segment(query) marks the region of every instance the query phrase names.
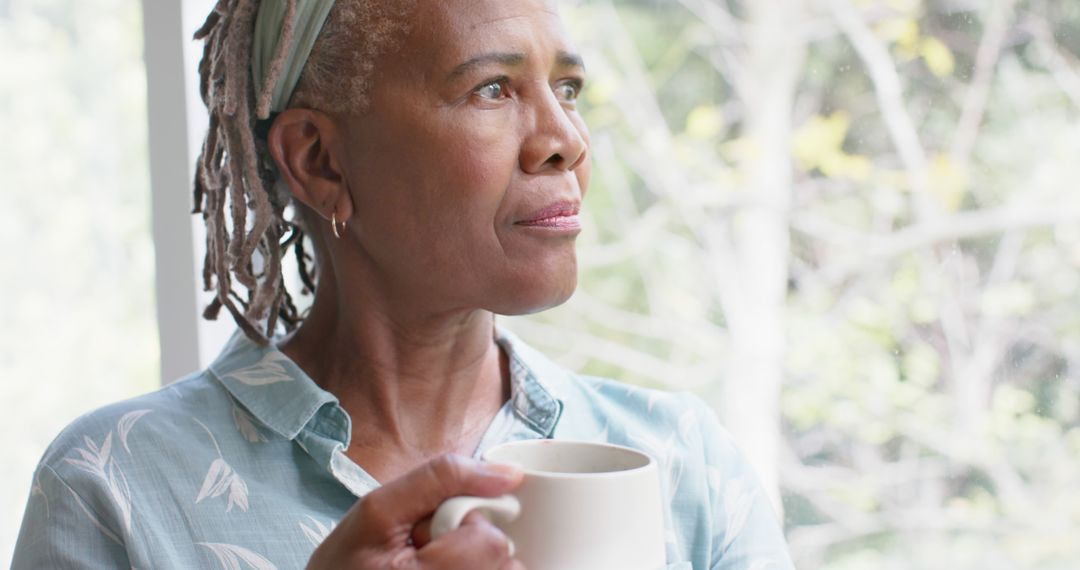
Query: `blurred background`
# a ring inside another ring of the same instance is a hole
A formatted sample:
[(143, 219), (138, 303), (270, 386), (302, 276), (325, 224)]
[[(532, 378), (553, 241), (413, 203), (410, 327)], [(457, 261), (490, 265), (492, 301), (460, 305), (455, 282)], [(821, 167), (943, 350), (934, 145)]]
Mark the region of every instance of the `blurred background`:
[[(541, 315), (503, 322), (570, 368), (647, 386), (696, 392), (711, 403), (750, 456), (781, 515), (799, 569), (1076, 569), (1080, 564), (1080, 274), (1080, 2), (1069, 0), (567, 0), (564, 13), (590, 70), (583, 109), (593, 133), (594, 180), (587, 201), (587, 229), (580, 239), (581, 285), (570, 303)], [(183, 28), (167, 39), (151, 35), (139, 0), (0, 0), (0, 187), (7, 213), (1, 232), (0, 420), (5, 466), (0, 471), (0, 563), (8, 565), (35, 463), (51, 440), (74, 417), (111, 401), (145, 392), (212, 357), (224, 333), (157, 316), (175, 305), (194, 322), (198, 305), (193, 290), (199, 235), (182, 235), (178, 257), (153, 240), (157, 215), (188, 226), (187, 175), (176, 176), (168, 197), (181, 207), (165, 212), (159, 183), (151, 194), (151, 146), (173, 139), (189, 150), (202, 138), (196, 100), (176, 103), (190, 130), (149, 129), (147, 107), (160, 109), (152, 77), (184, 77), (190, 87), (198, 47), (186, 40), (210, 7), (207, 0), (183, 0)], [(180, 335), (198, 348), (184, 363), (162, 363), (158, 340)], [(152, 55), (153, 41), (183, 42), (184, 62)], [(186, 274), (175, 299), (159, 276), (165, 267)]]

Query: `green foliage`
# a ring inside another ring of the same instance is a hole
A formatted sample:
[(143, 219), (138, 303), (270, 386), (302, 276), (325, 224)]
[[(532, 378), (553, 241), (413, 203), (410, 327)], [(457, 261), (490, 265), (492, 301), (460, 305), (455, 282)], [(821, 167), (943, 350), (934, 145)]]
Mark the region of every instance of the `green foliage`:
[[(1080, 551), (1080, 333), (1080, 195), (1074, 189), (1080, 166), (1080, 3), (1037, 0), (959, 4), (913, 0), (730, 2), (675, 1), (663, 3), (580, 0), (569, 14), (590, 69), (586, 117), (593, 130), (595, 179), (587, 203), (591, 223), (581, 239), (582, 286), (567, 306), (514, 325), (572, 366), (645, 384), (696, 391), (715, 402), (721, 414), (772, 376), (737, 376), (747, 338), (784, 347), (773, 365), (781, 381), (779, 413), (738, 432), (738, 414), (725, 418), (747, 450), (775, 444), (777, 461), (757, 465), (779, 483), (789, 540), (800, 569), (1074, 568)], [(751, 67), (757, 50), (792, 58), (800, 67), (787, 122), (761, 131), (777, 115), (761, 116), (759, 85), (775, 77), (783, 65)], [(768, 9), (800, 11), (795, 25), (757, 49), (751, 35), (772, 23)], [(752, 290), (777, 285), (739, 279), (739, 274), (785, 279), (786, 296), (774, 302)], [(761, 185), (761, 160), (791, 177), (778, 195)], [(755, 236), (786, 236), (786, 251), (739, 238), (749, 227)], [(780, 318), (773, 325), (741, 321), (740, 310), (765, 317), (779, 304)], [(753, 133), (781, 131), (790, 143), (779, 150)], [(764, 224), (756, 201), (784, 197)], [(783, 425), (782, 441), (772, 443), (762, 426)], [(801, 50), (784, 48), (784, 37), (803, 39)], [(760, 271), (775, 262), (784, 272)], [(629, 351), (615, 354), (610, 339)]]

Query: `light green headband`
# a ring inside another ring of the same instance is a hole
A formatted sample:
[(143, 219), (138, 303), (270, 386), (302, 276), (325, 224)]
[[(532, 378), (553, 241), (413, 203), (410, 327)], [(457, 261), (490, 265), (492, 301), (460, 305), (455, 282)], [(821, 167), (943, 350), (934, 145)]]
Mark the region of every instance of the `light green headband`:
[[(269, 112), (273, 113), (283, 111), (288, 103), (297, 84), (315, 42), (327, 18), (335, 0), (296, 0), (296, 11), (292, 39), (285, 55), (281, 71), (276, 82), (273, 86)], [(288, 0), (262, 0), (259, 6), (255, 24), (252, 48), (252, 71), (257, 98), (278, 52), (288, 6)]]

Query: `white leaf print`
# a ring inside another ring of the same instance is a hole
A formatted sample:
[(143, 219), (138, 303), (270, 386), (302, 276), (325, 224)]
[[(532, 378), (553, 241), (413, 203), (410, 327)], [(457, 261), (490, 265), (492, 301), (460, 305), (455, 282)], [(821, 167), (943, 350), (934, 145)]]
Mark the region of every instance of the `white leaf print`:
[(129, 412), (122, 416), (117, 425), (117, 432), (126, 451), (130, 454), (130, 450), (127, 439), (130, 431), (136, 422), (143, 416), (152, 410), (143, 409)]
[(51, 513), (49, 497), (44, 491), (40, 481), (41, 469), (38, 469), (35, 473), (31, 493), (31, 497), (37, 496), (41, 496), (44, 502), (46, 514), (46, 521), (51, 517)]
[[(116, 461), (112, 460), (109, 456), (112, 450), (112, 432), (108, 433), (102, 443), (102, 447), (98, 447), (90, 437), (83, 437), (83, 441), (86, 445), (86, 449), (75, 448), (82, 460), (68, 458), (64, 460), (71, 464), (101, 480), (109, 490), (109, 494), (123, 521), (125, 532), (131, 532), (132, 526), (132, 503), (131, 490), (127, 485), (127, 480)], [(90, 513), (83, 505), (83, 512)]]
[(191, 418), (206, 431), (219, 457), (212, 462), (205, 477), (195, 501), (197, 503), (207, 498), (214, 498), (220, 496), (228, 490), (229, 494), (226, 512), (231, 512), (233, 506), (238, 506), (243, 512), (248, 510), (248, 489), (246, 484), (243, 480), (224, 459), (216, 440), (207, 426), (196, 418)]
[(692, 436), (698, 427), (698, 419), (696, 413), (692, 410), (686, 410), (680, 415), (678, 423), (678, 429), (680, 437), (683, 442), (688, 443), (692, 441)]
[(725, 486), (722, 499), (726, 521), (724, 541), (722, 548), (726, 549), (742, 531), (748, 519), (754, 502), (755, 494), (748, 490), (747, 486), (739, 479), (730, 480)]
[(721, 470), (714, 466), (710, 465), (706, 467), (707, 481), (709, 487), (709, 491), (711, 495), (719, 498), (720, 494), (720, 489), (723, 479)]
[(218, 458), (213, 461), (205, 477), (195, 502), (199, 503), (205, 499), (218, 497), (228, 492), (226, 512), (231, 512), (234, 506), (246, 512), (249, 506), (247, 485), (243, 480), (224, 459)]
[(221, 567), (226, 570), (241, 570), (245, 568), (251, 568), (255, 570), (276, 570), (276, 566), (262, 556), (242, 547), (236, 545), (220, 543), (209, 543), (202, 542), (196, 543), (207, 548), (215, 555)]
[(293, 381), (293, 377), (288, 372), (283, 364), (292, 362), (284, 354), (275, 351), (266, 353), (256, 364), (235, 370), (223, 375), (223, 378), (235, 380), (250, 386), (260, 386), (283, 382)]
[(120, 468), (116, 465), (115, 461), (110, 461), (108, 479), (108, 487), (113, 500), (120, 512), (124, 526), (125, 531), (130, 534), (132, 508), (131, 503), (130, 489), (127, 482), (126, 478)]
[(168, 392), (175, 396), (179, 399), (183, 400), (184, 398), (183, 394), (177, 387), (175, 383), (168, 387)]
[(231, 512), (233, 506), (237, 506), (242, 511), (247, 511), (249, 506), (248, 499), (248, 489), (246, 483), (239, 476), (234, 473), (231, 477), (229, 488), (228, 502), (226, 512)]
[(604, 428), (591, 439), (591, 441), (596, 442), (607, 442), (609, 438), (609, 425), (605, 424)]
[(222, 457), (221, 449), (212, 433), (208, 427), (202, 422), (196, 418), (192, 417), (191, 419), (201, 427), (207, 433), (209, 438), (215, 449), (219, 457)]
[(122, 546), (123, 542), (117, 535), (104, 526), (95, 514), (90, 511), (79, 496), (70, 488), (68, 490), (72, 495), (76, 503), (90, 519), (93, 524), (105, 536), (114, 542)]
[[(107, 435), (103, 443), (99, 452), (101, 458), (101, 465), (103, 466), (109, 459), (111, 454), (112, 440), (112, 432), (110, 431)], [(93, 441), (86, 437), (86, 441), (91, 445), (93, 445)]]
[(312, 524), (311, 528), (303, 522), (298, 523), (302, 531), (313, 546), (317, 548), (325, 539), (335, 526), (332, 522), (329, 526), (322, 523), (309, 515), (305, 516)]
[(657, 401), (661, 396), (663, 392), (657, 391), (653, 391), (649, 393), (647, 400), (647, 412), (651, 413)]
[(747, 570), (767, 570), (775, 567), (779, 567), (778, 561), (774, 559), (763, 559), (759, 560), (755, 560)]
[(251, 443), (258, 443), (267, 441), (261, 431), (255, 423), (254, 418), (234, 401), (233, 404), (233, 416), (234, 422), (238, 430), (244, 438), (246, 440)]
[[(77, 468), (94, 476), (101, 476), (102, 470), (91, 462), (75, 459), (65, 458), (65, 462), (69, 463)], [(76, 450), (81, 452), (83, 450)]]
[(198, 503), (208, 497), (213, 498), (221, 495), (228, 489), (233, 473), (232, 468), (223, 459), (219, 458), (213, 461), (205, 477), (195, 502)]
[(666, 504), (672, 504), (676, 496), (684, 470), (684, 465), (683, 456), (675, 453), (670, 453), (668, 460), (668, 494)]
[[(83, 459), (64, 458), (66, 462), (72, 465), (102, 481), (108, 489), (112, 500), (121, 515), (125, 531), (130, 533), (131, 517), (131, 501), (130, 490), (123, 472), (110, 456), (112, 444), (112, 432), (110, 431), (99, 448), (93, 440), (84, 436), (84, 441), (87, 449), (79, 448), (74, 449)], [(90, 512), (83, 506), (84, 511)]]
[(69, 463), (105, 480), (105, 467), (110, 458), (109, 455), (111, 451), (112, 441), (112, 433), (110, 431), (100, 448), (88, 436), (84, 436), (84, 442), (87, 449), (79, 448), (74, 449), (83, 459), (83, 461), (71, 459), (66, 459)]

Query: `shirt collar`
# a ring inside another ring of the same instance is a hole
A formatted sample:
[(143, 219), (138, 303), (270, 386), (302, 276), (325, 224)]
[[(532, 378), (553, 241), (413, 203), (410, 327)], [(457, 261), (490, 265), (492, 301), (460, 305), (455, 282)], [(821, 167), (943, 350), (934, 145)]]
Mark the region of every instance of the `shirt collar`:
[(289, 439), (294, 439), (320, 409), (327, 405), (337, 406), (337, 398), (317, 385), (290, 359), (273, 345), (261, 346), (248, 339), (241, 331), (236, 331), (219, 356), (209, 367), (209, 371), (239, 403), (271, 430)]
[(568, 380), (568, 372), (528, 345), (513, 333), (500, 326), (496, 326), (496, 340), (508, 355), (510, 364), (511, 382), (511, 404), (516, 417), (541, 436), (546, 438), (551, 436), (561, 416), (565, 400), (559, 397), (559, 385)]
[[(271, 430), (288, 439), (295, 439), (325, 405), (339, 410), (337, 397), (321, 388), (290, 359), (272, 344), (261, 346), (248, 339), (241, 331), (236, 331), (208, 370), (239, 403)], [(511, 375), (511, 406), (516, 418), (541, 437), (551, 437), (562, 414), (564, 400), (558, 396), (561, 385), (570, 380), (570, 373), (531, 347), (510, 331), (497, 325), (496, 340), (508, 355)]]

